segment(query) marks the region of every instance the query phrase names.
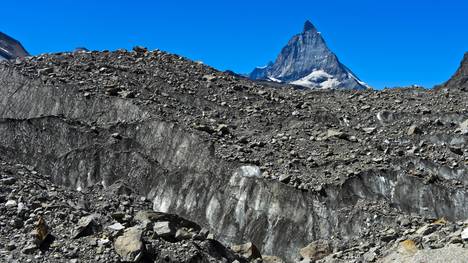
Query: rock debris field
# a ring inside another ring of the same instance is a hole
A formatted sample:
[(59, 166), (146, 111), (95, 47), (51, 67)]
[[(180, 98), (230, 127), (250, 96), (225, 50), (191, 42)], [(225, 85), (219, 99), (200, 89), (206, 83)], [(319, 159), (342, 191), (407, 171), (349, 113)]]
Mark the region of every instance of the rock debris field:
[(459, 69), (450, 80), (434, 89), (406, 88), (355, 91), (305, 90), (295, 86), (253, 81), (230, 72), (222, 72), (173, 54), (137, 47), (131, 51), (58, 53), (0, 62), (0, 262), (378, 262), (461, 262), (468, 257), (468, 173), (468, 54), (463, 60)]

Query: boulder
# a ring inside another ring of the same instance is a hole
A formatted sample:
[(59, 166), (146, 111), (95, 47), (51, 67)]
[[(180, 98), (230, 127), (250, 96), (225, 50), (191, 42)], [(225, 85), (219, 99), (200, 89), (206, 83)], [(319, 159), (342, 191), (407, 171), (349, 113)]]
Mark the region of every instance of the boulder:
[(394, 121), (395, 118), (393, 113), (388, 111), (381, 111), (376, 114), (376, 116), (381, 125), (384, 126)]
[(185, 228), (181, 228), (177, 230), (175, 234), (175, 238), (178, 240), (186, 240), (193, 239), (195, 235), (193, 232), (191, 232)]
[(6, 185), (12, 185), (16, 182), (16, 178), (12, 177), (6, 177), (8, 178), (4, 178), (0, 180), (0, 183), (2, 183)]
[(410, 126), (407, 131), (407, 135), (409, 135), (422, 134), (422, 130), (416, 125), (414, 124)]
[(461, 133), (461, 134), (465, 135), (468, 134), (468, 119), (466, 119), (466, 120), (460, 123), (458, 131), (459, 130)]
[[(150, 211), (140, 211), (135, 215), (134, 220), (140, 224), (146, 227), (153, 227), (156, 232), (156, 228), (163, 228), (158, 231), (167, 232), (170, 228), (174, 236), (177, 229), (183, 228), (192, 229), (196, 232), (198, 232), (202, 229), (199, 225), (191, 221), (185, 219), (177, 215), (160, 212)], [(163, 222), (160, 224), (156, 227), (158, 222)]]
[(172, 238), (175, 236), (176, 230), (170, 223), (169, 221), (160, 221), (162, 222), (158, 222), (154, 223), (153, 229), (157, 236), (164, 238)]
[(318, 240), (311, 243), (307, 246), (301, 249), (300, 250), (300, 255), (305, 259), (313, 262), (323, 258), (328, 255), (333, 251), (329, 242), (324, 240)]
[(461, 236), (462, 240), (467, 241), (468, 239), (468, 227), (467, 227), (461, 232)]
[(117, 222), (113, 224), (106, 227), (112, 231), (117, 231), (117, 232), (122, 230), (126, 228), (121, 224), (122, 223)]
[(146, 47), (140, 46), (135, 46), (131, 49), (137, 53), (146, 53), (148, 50)]
[[(117, 195), (130, 195), (134, 193), (134, 190), (124, 182), (120, 180), (119, 180), (115, 182), (106, 189), (106, 194), (107, 192), (109, 196), (113, 197)], [(112, 135), (113, 137), (119, 135), (118, 133)]]
[(340, 138), (344, 136), (344, 133), (343, 132), (331, 129), (330, 128), (327, 132), (326, 137), (327, 139), (333, 137), (335, 137)]
[(401, 242), (400, 243), (397, 249), (398, 253), (408, 255), (412, 255), (416, 253), (417, 253), (418, 249), (415, 242), (412, 240), (408, 239)]
[(124, 233), (115, 240), (114, 244), (114, 248), (117, 254), (121, 257), (122, 261), (129, 262), (137, 262), (143, 257), (144, 251), (144, 246), (142, 240), (143, 231), (140, 226), (136, 226), (127, 229)]
[(92, 214), (81, 218), (79, 219), (78, 224), (73, 233), (73, 238), (75, 239), (86, 236), (92, 235), (100, 231), (101, 227), (99, 221), (100, 215), (96, 214)]
[(17, 202), (14, 200), (9, 200), (5, 203), (5, 207), (9, 208), (11, 207), (15, 207), (17, 206)]
[(427, 224), (429, 225), (425, 225), (419, 228), (416, 232), (417, 235), (424, 236), (428, 235), (436, 231), (440, 226), (441, 225), (435, 224)]
[(281, 176), (280, 174), (279, 180), (280, 182), (287, 183), (290, 181), (291, 177), (291, 175), (287, 174), (282, 174)]
[(31, 233), (32, 239), (33, 237), (32, 242), (36, 247), (40, 247), (46, 240), (49, 236), (50, 235), (49, 228), (45, 221), (43, 217), (39, 217), (37, 222), (36, 222), (34, 230)]
[(258, 258), (262, 258), (261, 254), (257, 247), (251, 242), (250, 242), (243, 244), (239, 245), (235, 245), (230, 248), (236, 253), (249, 260), (253, 260)]

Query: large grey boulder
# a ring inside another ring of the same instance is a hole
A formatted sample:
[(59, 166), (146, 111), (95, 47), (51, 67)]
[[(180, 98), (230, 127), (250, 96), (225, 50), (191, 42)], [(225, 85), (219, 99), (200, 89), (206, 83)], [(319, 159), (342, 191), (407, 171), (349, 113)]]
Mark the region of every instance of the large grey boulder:
[(237, 245), (232, 246), (232, 250), (237, 253), (241, 255), (245, 258), (249, 260), (253, 260), (255, 259), (262, 258), (261, 254), (259, 250), (252, 242), (248, 242), (248, 243)]
[(318, 240), (311, 243), (307, 246), (299, 250), (300, 254), (304, 260), (302, 261), (305, 262), (314, 262), (318, 260), (323, 258), (331, 253), (332, 251), (330, 243), (324, 240)]
[(140, 226), (136, 226), (127, 229), (123, 234), (123, 235), (118, 237), (114, 243), (114, 248), (117, 253), (121, 258), (124, 262), (138, 262), (143, 256), (144, 246), (142, 241), (142, 237), (143, 231)]

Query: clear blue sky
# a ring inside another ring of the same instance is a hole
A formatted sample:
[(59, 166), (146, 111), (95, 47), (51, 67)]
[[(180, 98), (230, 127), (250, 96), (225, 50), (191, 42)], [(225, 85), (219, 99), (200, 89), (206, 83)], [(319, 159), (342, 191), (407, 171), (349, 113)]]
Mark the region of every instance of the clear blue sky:
[(1, 3), (2, 22), (0, 30), (21, 41), (28, 51), (33, 54), (71, 50), (80, 45), (95, 50), (125, 48), (129, 49), (135, 45), (142, 45), (152, 49), (157, 48), (197, 60), (222, 70), (229, 69), (242, 73), (250, 72), (254, 67), (266, 64), (269, 60), (273, 60), (292, 35), (301, 31), (305, 20), (310, 19), (321, 32), (329, 46), (338, 56), (342, 62), (354, 71), (360, 78), (376, 88), (387, 86), (418, 84), (430, 87), (446, 80), (454, 73), (465, 51), (468, 51), (468, 0), (382, 0), (348, 0), (260, 1), (248, 0), (226, 1), (190, 1), (164, 0), (144, 1), (94, 0), (74, 1), (68, 0), (52, 1), (5, 1)]

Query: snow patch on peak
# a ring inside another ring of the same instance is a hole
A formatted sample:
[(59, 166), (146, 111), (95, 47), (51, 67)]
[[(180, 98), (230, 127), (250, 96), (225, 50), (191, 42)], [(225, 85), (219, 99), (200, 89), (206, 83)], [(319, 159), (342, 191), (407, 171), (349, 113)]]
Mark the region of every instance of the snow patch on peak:
[(281, 83), (282, 81), (273, 77), (268, 77), (268, 80), (275, 82)]
[(361, 85), (369, 89), (371, 89), (371, 87), (366, 83), (362, 81), (353, 74), (350, 72), (348, 72), (348, 77), (355, 80), (357, 82)]
[(302, 78), (295, 81), (292, 81), (291, 84), (303, 86), (311, 88), (326, 89), (328, 89), (335, 88), (341, 84), (341, 82), (328, 73), (321, 69), (317, 70), (315, 70), (308, 75)]

